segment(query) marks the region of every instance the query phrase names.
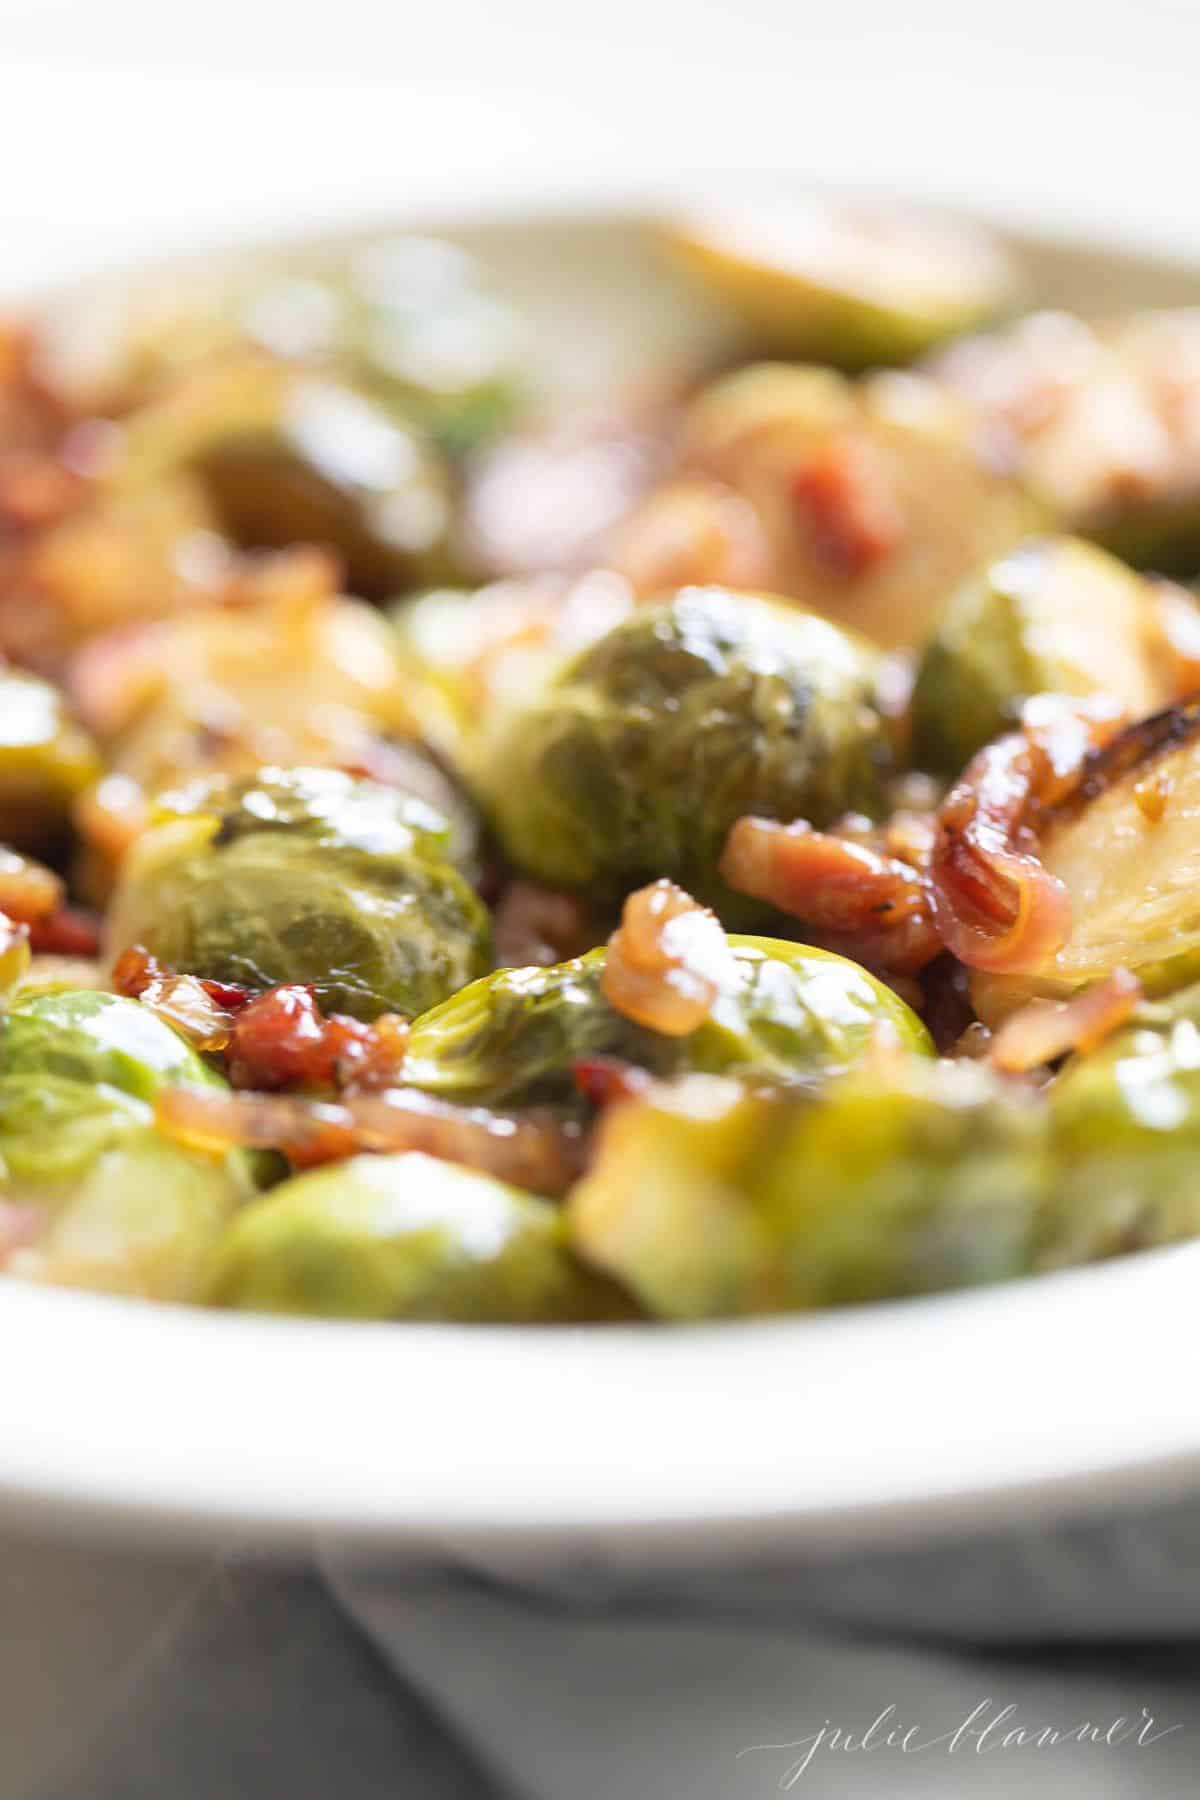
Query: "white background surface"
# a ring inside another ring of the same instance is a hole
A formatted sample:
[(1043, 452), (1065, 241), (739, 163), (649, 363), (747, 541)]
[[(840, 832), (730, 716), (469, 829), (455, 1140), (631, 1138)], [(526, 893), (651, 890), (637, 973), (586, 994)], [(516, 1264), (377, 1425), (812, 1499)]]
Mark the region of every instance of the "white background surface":
[[(518, 184), (553, 191), (667, 172), (778, 167), (882, 184), (1083, 228), (1100, 224), (1150, 244), (1189, 247), (1200, 232), (1194, 213), (1200, 20), (1194, 0), (1092, 0), (1091, 5), (1010, 0), (1002, 7), (954, 0), (859, 0), (852, 7), (784, 0), (610, 0), (593, 7), (532, 0), (338, 0), (337, 6), (208, 0), (202, 9), (156, 0), (0, 0), (0, 285), (8, 289), (125, 256), (293, 223), (385, 215), (419, 197), (462, 202)], [(81, 1730), (119, 1677), (123, 1652), (176, 1603), (191, 1576), (187, 1560), (161, 1563), (12, 1540), (0, 1543), (0, 1795), (15, 1800), (64, 1734)]]

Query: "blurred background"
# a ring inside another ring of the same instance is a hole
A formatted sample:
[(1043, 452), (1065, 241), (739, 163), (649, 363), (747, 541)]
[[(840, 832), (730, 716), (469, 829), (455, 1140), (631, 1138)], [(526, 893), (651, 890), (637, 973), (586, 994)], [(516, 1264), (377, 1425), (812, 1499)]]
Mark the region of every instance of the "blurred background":
[(1191, 230), (1199, 14), (1192, 0), (1011, 1), (1001, 9), (945, 0), (860, 0), (852, 8), (788, 0), (614, 0), (601, 7), (565, 7), (550, 0), (439, 0), (436, 5), (343, 0), (333, 9), (310, 0), (210, 0), (202, 9), (143, 0), (0, 0), (0, 156), (5, 170), (0, 275), (6, 287), (51, 269), (110, 260), (129, 248), (251, 230), (268, 221), (377, 214), (426, 196), (466, 198), (521, 182), (559, 191), (683, 171), (782, 167), (895, 186), (1075, 225), (1108, 224), (1161, 243)]

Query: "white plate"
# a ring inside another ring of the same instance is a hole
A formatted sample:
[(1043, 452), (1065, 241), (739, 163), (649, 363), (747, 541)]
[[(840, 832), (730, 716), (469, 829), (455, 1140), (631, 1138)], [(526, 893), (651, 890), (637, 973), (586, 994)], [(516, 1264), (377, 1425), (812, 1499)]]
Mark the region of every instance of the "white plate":
[[(0, 1299), (0, 1504), (40, 1519), (204, 1536), (244, 1533), (274, 1543), (317, 1532), (368, 1542), (548, 1544), (569, 1539), (657, 1555), (720, 1541), (834, 1543), (855, 1535), (882, 1539), (1161, 1492), (1199, 1477), (1200, 1244), (978, 1293), (807, 1317), (689, 1329), (538, 1330), (425, 1326), (360, 1326), (212, 1314), (4, 1284)], [(559, 381), (586, 385), (710, 352), (729, 333), (665, 275), (642, 217), (610, 212), (434, 222), (480, 253), (531, 312)], [(1044, 299), (1102, 310), (1131, 302), (1200, 299), (1200, 271), (1089, 245), (1063, 246), (1022, 238)], [(323, 256), (327, 240), (288, 253)]]

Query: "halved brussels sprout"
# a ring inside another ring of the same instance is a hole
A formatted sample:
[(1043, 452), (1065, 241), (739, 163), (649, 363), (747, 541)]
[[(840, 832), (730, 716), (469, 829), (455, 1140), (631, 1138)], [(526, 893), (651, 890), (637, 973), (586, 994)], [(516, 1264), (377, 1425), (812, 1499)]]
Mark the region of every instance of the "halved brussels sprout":
[(889, 756), (883, 722), (873, 699), (877, 660), (870, 648), (816, 616), (766, 597), (692, 588), (619, 624), (546, 684), (537, 698), (501, 721), (491, 742), (484, 746), (480, 779), (502, 846), (518, 867), (552, 884), (611, 895), (666, 874), (734, 918), (758, 916), (726, 893), (715, 871), (730, 828), (746, 812), (827, 823), (847, 810), (874, 811)]
[[(168, 818), (142, 835), (125, 860), (108, 925), (111, 954), (138, 943), (175, 970), (259, 988), (290, 982), (310, 984), (322, 1006), (369, 1020), (386, 1011), (421, 1012), (484, 971), (490, 958), (487, 912), (461, 874), (439, 852), (444, 827), (440, 814), (377, 784), (324, 772), (269, 771), (261, 783), (233, 783), (206, 791), (199, 811)], [(316, 822), (308, 811), (315, 791), (342, 782), (347, 831), (339, 832), (332, 814)], [(281, 816), (290, 806), (295, 814), (289, 826)]]
[(575, 1262), (566, 1244), (561, 1212), (550, 1203), (483, 1174), (417, 1153), (359, 1157), (293, 1178), (244, 1211), (228, 1228), (215, 1265), (208, 1296), (215, 1304), (239, 1309), (345, 1318), (528, 1323), (629, 1318), (637, 1311), (619, 1288)]
[(336, 572), (320, 554), (301, 551), (265, 561), (250, 576), (247, 604), (196, 606), (181, 616), (93, 641), (74, 661), (70, 681), (82, 715), (104, 744), (109, 768), (150, 792), (198, 773), (240, 773), (266, 765), (387, 769), (402, 761), (401, 780), (419, 754), (407, 744), (416, 726), (393, 633), (374, 607), (336, 593)]
[(1142, 311), (1093, 323), (1058, 311), (1034, 313), (1006, 330), (976, 337), (954, 346), (930, 365), (930, 372), (1011, 437), (1032, 490), (1068, 527), (1100, 542), (1130, 561), (1159, 570), (1194, 572), (1200, 561), (1200, 386), (1200, 307)]
[(42, 995), (15, 1003), (5, 1018), (0, 1044), (0, 1198), (32, 1219), (28, 1240), (3, 1263), (7, 1273), (30, 1279), (168, 1299), (196, 1298), (203, 1283), (214, 1244), (231, 1211), (255, 1192), (254, 1163), (241, 1152), (210, 1156), (181, 1149), (156, 1132), (151, 1101), (164, 1085), (176, 1082), (220, 1087), (218, 1078), (162, 1021), (132, 1000), (92, 991)]
[(1050, 1090), (1050, 1119), (1059, 1172), (1047, 1198), (1042, 1221), (1040, 1262), (1045, 1266), (1076, 1263), (1200, 1235), (1200, 1187), (1196, 1180), (1200, 1141), (1200, 990), (1193, 986), (1164, 1003), (1145, 1005), (1132, 1024), (1096, 1051), (1075, 1056)]
[(786, 1311), (912, 1295), (1003, 1280), (1032, 1269), (1038, 1212), (1050, 1173), (1044, 1113), (1032, 1098), (1007, 1089), (978, 1066), (933, 1063), (917, 1058), (852, 1072), (814, 1099), (785, 1094), (750, 1094), (728, 1079), (695, 1077), (660, 1087), (603, 1115), (595, 1160), (568, 1200), (569, 1237), (581, 1255), (623, 1282), (654, 1315), (678, 1319)]
[(1091, 758), (1082, 785), (1039, 828), (1039, 857), (1046, 870), (1064, 884), (1071, 903), (1071, 925), (1065, 942), (1035, 967), (1012, 974), (974, 973), (970, 987), (977, 1012), (990, 1024), (1034, 996), (1064, 997), (1124, 966), (1138, 976), (1149, 994), (1164, 994), (1185, 985), (1200, 975), (1200, 702), (1193, 701), (1165, 711), (1127, 729)]
[(740, 980), (737, 992), (720, 995), (705, 1023), (685, 1037), (671, 1037), (631, 1022), (611, 1006), (601, 991), (606, 951), (602, 948), (557, 966), (504, 970), (482, 979), (414, 1022), (403, 1074), (415, 1085), (457, 1100), (503, 1105), (565, 1099), (572, 1093), (572, 1063), (596, 1055), (613, 1056), (660, 1074), (686, 1070), (733, 1071), (782, 1080), (817, 1079), (849, 1068), (862, 1057), (882, 1027), (907, 1050), (927, 1055), (933, 1047), (919, 1018), (889, 989), (847, 959), (805, 946), (774, 939), (738, 936), (729, 938)]
[(1174, 697), (1171, 661), (1164, 625), (1164, 610), (1170, 598), (1189, 605), (1184, 592), (1139, 576), (1106, 553), (1076, 538), (1050, 538), (1025, 544), (966, 583), (952, 596), (924, 650), (913, 694), (913, 755), (918, 764), (954, 776), (984, 744), (1016, 724), (1024, 700), (1043, 691), (1071, 695), (1108, 694), (1135, 719), (1149, 714)]
[(342, 559), (352, 590), (381, 599), (400, 588), (434, 580), (448, 571), (446, 545), (451, 509), (448, 479), (440, 460), (419, 433), (348, 383), (249, 351), (205, 360), (181, 369), (170, 383), (124, 422), (122, 456), (109, 479), (116, 493), (134, 493), (182, 469), (200, 475), (228, 533), (251, 548), (317, 543), (334, 549)]
[(884, 372), (854, 384), (828, 369), (763, 363), (721, 378), (701, 394), (686, 420), (679, 454), (682, 472), (716, 479), (753, 504), (774, 566), (769, 586), (892, 649), (920, 643), (946, 597), (972, 571), (1028, 536), (1047, 528), (1048, 515), (1012, 476), (968, 407), (923, 376)]
[(946, 339), (972, 329), (1013, 305), (1023, 287), (1015, 265), (995, 240), (978, 228), (880, 204), (812, 197), (769, 207), (699, 213), (669, 223), (667, 241), (688, 268), (743, 318), (762, 346), (772, 353), (852, 368), (908, 362)]
[(69, 715), (62, 696), (51, 684), (17, 670), (0, 669), (0, 841), (31, 850), (51, 846), (66, 827), (73, 799), (99, 776), (99, 756), (89, 736)]

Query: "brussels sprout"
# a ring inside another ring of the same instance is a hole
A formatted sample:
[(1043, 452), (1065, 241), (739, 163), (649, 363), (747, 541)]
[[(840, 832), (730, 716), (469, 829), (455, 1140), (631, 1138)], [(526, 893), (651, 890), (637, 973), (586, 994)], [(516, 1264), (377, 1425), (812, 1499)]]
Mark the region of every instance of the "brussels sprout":
[[(34, 667), (60, 670), (79, 646), (98, 633), (171, 616), (212, 598), (227, 567), (215, 514), (200, 479), (186, 471), (164, 474), (128, 491), (98, 480), (88, 502), (30, 540), (22, 562), (29, 588), (20, 587), (5, 614), (5, 642), (10, 651)], [(29, 604), (29, 590), (36, 592), (36, 604)]]
[(700, 394), (685, 423), (680, 450), (681, 473), (717, 480), (752, 504), (773, 564), (769, 586), (890, 648), (919, 645), (949, 594), (976, 568), (1055, 522), (1045, 507), (1033, 500), (979, 427), (977, 416), (952, 394), (923, 376), (885, 372), (853, 384), (828, 369), (764, 363), (721, 378)]
[(509, 969), (483, 978), (413, 1023), (404, 1075), (413, 1084), (457, 1100), (502, 1105), (564, 1099), (572, 1092), (571, 1069), (576, 1059), (610, 1055), (663, 1075), (679, 1070), (736, 1071), (783, 1080), (822, 1077), (850, 1067), (864, 1054), (879, 1028), (888, 1028), (905, 1048), (923, 1054), (932, 1050), (924, 1025), (896, 995), (856, 965), (836, 955), (785, 941), (753, 937), (730, 938), (741, 984), (737, 992), (720, 996), (706, 1022), (685, 1038), (669, 1037), (625, 1019), (603, 997), (604, 948), (550, 968)]
[(1200, 427), (1195, 403), (1200, 362), (1200, 307), (1142, 311), (1094, 324), (1057, 311), (1031, 314), (1008, 330), (979, 336), (952, 347), (929, 367), (934, 378), (969, 401), (992, 424), (1009, 436), (1018, 452), (1027, 483), (1056, 517), (1132, 562), (1159, 570), (1194, 572), (1200, 559)]
[(213, 1157), (181, 1149), (156, 1132), (151, 1102), (163, 1085), (178, 1082), (220, 1087), (218, 1078), (162, 1021), (130, 999), (89, 991), (48, 994), (18, 1002), (7, 1015), (0, 1041), (0, 1199), (32, 1212), (38, 1224), (31, 1243), (8, 1258), (6, 1271), (26, 1278), (164, 1298), (192, 1298), (199, 1291), (216, 1238), (232, 1210), (255, 1191), (254, 1164), (241, 1151)]
[(351, 589), (375, 598), (437, 577), (448, 568), (445, 548), (451, 508), (448, 480), (441, 462), (419, 434), (351, 384), (249, 352), (206, 360), (181, 370), (171, 384), (125, 421), (123, 454), (109, 481), (117, 493), (135, 492), (181, 470), (200, 474), (226, 529), (242, 544), (265, 547), (307, 543), (328, 545), (342, 557)]
[(166, 1023), (136, 1001), (105, 992), (87, 989), (80, 991), (59, 991), (18, 999), (5, 1016), (0, 1033), (0, 1072), (13, 1076), (44, 1074), (85, 1085), (98, 1083), (148, 1102), (167, 1084), (220, 1085), (218, 1077)]
[(883, 723), (872, 696), (877, 661), (869, 649), (825, 621), (767, 598), (710, 589), (686, 589), (665, 604), (641, 609), (594, 644), (545, 685), (538, 698), (502, 720), (485, 754), (481, 778), (502, 845), (518, 867), (552, 884), (610, 895), (665, 874), (734, 918), (757, 916), (725, 892), (715, 870), (730, 826), (746, 812), (826, 823), (847, 810), (874, 810), (888, 753)]
[(25, 848), (44, 848), (52, 844), (65, 828), (73, 799), (96, 779), (101, 769), (96, 749), (85, 731), (69, 717), (61, 694), (47, 682), (16, 670), (0, 669), (0, 841)]
[(1050, 1114), (1058, 1174), (1047, 1199), (1042, 1222), (1040, 1262), (1045, 1266), (1076, 1263), (1200, 1235), (1200, 1191), (1195, 1180), (1200, 1137), (1200, 988), (1187, 989), (1167, 1003), (1143, 1007), (1138, 1018), (1097, 1051), (1074, 1057), (1051, 1089)]
[(523, 400), (522, 335), (514, 314), (487, 291), (477, 264), (464, 250), (447, 242), (414, 236), (372, 242), (330, 270), (281, 274), (259, 284), (243, 297), (238, 309), (242, 329), (274, 354), (344, 370), (399, 416), (419, 422), (447, 453), (457, 457), (476, 450), (512, 422)]
[[(433, 810), (375, 784), (321, 772), (267, 772), (262, 783), (233, 783), (204, 795), (205, 810), (168, 819), (144, 833), (126, 859), (109, 922), (111, 952), (139, 943), (175, 970), (259, 988), (286, 981), (310, 984), (323, 1007), (370, 1020), (385, 1011), (420, 1012), (453, 992), (488, 967), (489, 931), (486, 910), (458, 871), (437, 852), (446, 825)], [(317, 801), (339, 783), (347, 830), (340, 832)]]
[(1039, 828), (1039, 855), (1046, 870), (1064, 884), (1072, 908), (1067, 940), (1034, 967), (1017, 974), (974, 973), (971, 983), (972, 999), (981, 1017), (991, 1024), (1033, 996), (1064, 997), (1124, 966), (1137, 975), (1150, 995), (1169, 993), (1200, 976), (1200, 701), (1168, 709), (1125, 730), (1091, 758), (1083, 783)]
[(629, 615), (635, 602), (627, 582), (609, 570), (593, 570), (580, 577), (545, 575), (496, 582), (476, 591), (441, 589), (397, 604), (392, 610), (410, 704), (427, 740), (467, 774), (478, 771), (480, 743), (486, 743), (495, 715), (537, 694), (568, 656), (579, 652)]
[(919, 1058), (852, 1072), (814, 1099), (785, 1094), (750, 1094), (728, 1079), (693, 1077), (613, 1109), (602, 1120), (597, 1156), (568, 1201), (569, 1236), (581, 1255), (624, 1282), (653, 1314), (674, 1319), (784, 1311), (918, 1294), (1003, 1280), (1033, 1268), (1038, 1210), (1050, 1173), (1044, 1112), (1031, 1097), (1008, 1091), (978, 1066), (931, 1063)]
[(690, 270), (740, 314), (759, 342), (772, 353), (852, 368), (906, 362), (1014, 305), (1022, 284), (1014, 265), (996, 241), (979, 229), (890, 207), (814, 198), (769, 207), (708, 213), (672, 222), (667, 241)]
[(561, 1212), (550, 1203), (479, 1173), (417, 1153), (359, 1157), (295, 1177), (246, 1210), (228, 1228), (214, 1267), (209, 1296), (216, 1304), (240, 1309), (360, 1319), (459, 1320), (474, 1322), (544, 1322), (632, 1317), (636, 1311), (617, 1287), (575, 1263), (565, 1243)]
[(336, 593), (336, 571), (321, 553), (298, 549), (251, 566), (244, 581), (247, 604), (194, 606), (182, 615), (129, 632), (104, 635), (83, 649), (72, 665), (72, 688), (86, 720), (104, 744), (109, 768), (151, 792), (196, 774), (248, 772), (265, 765), (342, 767), (400, 772), (396, 785), (407, 786), (420, 753), (406, 741), (416, 728), (392, 631), (374, 607)]
[(1143, 717), (1173, 697), (1163, 619), (1164, 585), (1139, 577), (1109, 555), (1075, 538), (1051, 538), (1024, 545), (965, 584), (952, 596), (924, 652), (913, 693), (913, 755), (919, 764), (952, 775), (961, 770), (979, 748), (1015, 724), (1024, 701), (1035, 693), (1109, 694), (1133, 717)]
[(356, 381), (399, 418), (420, 425), (451, 455), (468, 453), (506, 427), (523, 400), (525, 345), (516, 315), (491, 292), (475, 259), (457, 245), (418, 236), (376, 240), (334, 257), (290, 257), (244, 272), (225, 269), (144, 283), (122, 297), (122, 316), (112, 322), (107, 343), (90, 306), (81, 319), (59, 316), (52, 344), (57, 375), (79, 405), (106, 411), (144, 402), (182, 369), (252, 344), (276, 358)]
[(460, 866), (473, 863), (475, 845), (456, 842), (450, 821), (427, 800), (374, 781), (353, 777), (340, 770), (317, 768), (261, 768), (251, 775), (230, 780), (219, 777), (200, 779), (157, 797), (154, 816), (159, 823), (178, 818), (212, 817), (219, 820), (216, 842), (225, 847), (250, 836), (273, 833), (327, 847), (357, 849), (370, 854), (405, 854), (416, 848), (427, 856), (445, 858)]

